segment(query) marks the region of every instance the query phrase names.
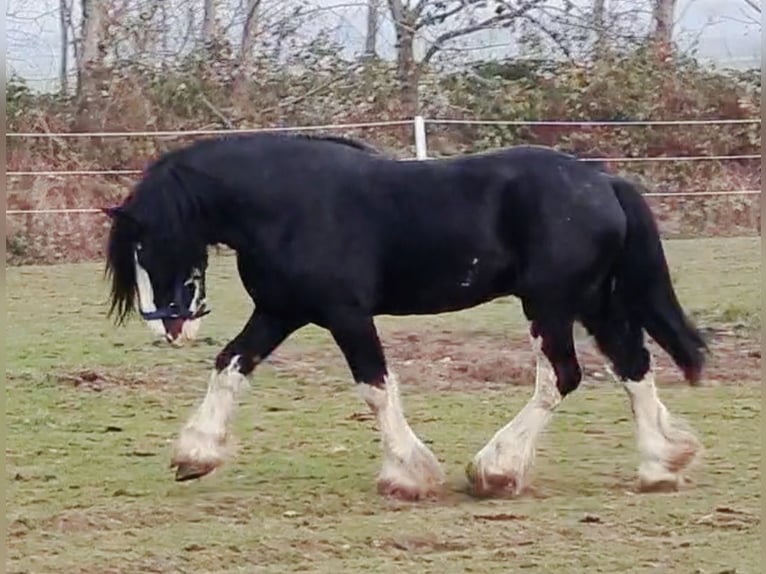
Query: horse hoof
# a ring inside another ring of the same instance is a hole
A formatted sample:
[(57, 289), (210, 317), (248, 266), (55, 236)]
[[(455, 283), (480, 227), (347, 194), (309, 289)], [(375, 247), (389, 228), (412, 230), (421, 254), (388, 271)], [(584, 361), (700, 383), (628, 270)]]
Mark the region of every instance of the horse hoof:
[(519, 480), (515, 474), (494, 474), (480, 473), (474, 461), (467, 464), (466, 474), (473, 495), (479, 498), (500, 497), (514, 496), (518, 494), (522, 488)]
[(677, 478), (668, 478), (657, 480), (651, 480), (643, 478), (639, 478), (637, 489), (638, 492), (647, 494), (652, 493), (670, 493), (680, 491), (680, 478), (676, 477)]
[(415, 502), (427, 499), (436, 498), (440, 491), (438, 486), (419, 487), (413, 484), (404, 484), (390, 480), (380, 479), (377, 485), (379, 494), (383, 496), (402, 501), (409, 502)]
[(211, 473), (216, 469), (217, 465), (209, 463), (202, 463), (183, 462), (179, 463), (176, 463), (170, 466), (176, 466), (175, 479), (177, 482), (181, 482), (190, 480), (199, 479)]

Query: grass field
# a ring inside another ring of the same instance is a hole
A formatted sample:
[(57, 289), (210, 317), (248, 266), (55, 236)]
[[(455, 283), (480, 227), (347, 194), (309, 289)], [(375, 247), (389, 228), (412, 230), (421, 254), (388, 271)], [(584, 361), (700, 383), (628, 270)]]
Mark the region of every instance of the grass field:
[(235, 434), (238, 452), (229, 464), (201, 482), (176, 484), (168, 467), (169, 446), (192, 407), (203, 395), (211, 362), (220, 347), (241, 328), (250, 308), (229, 257), (214, 258), (207, 288), (215, 312), (206, 319), (199, 343), (179, 350), (156, 344), (138, 320), (118, 331), (104, 318), (106, 289), (99, 264), (8, 268), (7, 466), (10, 573), (283, 572), (572, 572), (760, 573), (760, 358), (757, 331), (760, 306), (760, 238), (668, 242), (667, 246), (680, 298), (712, 335), (711, 386), (687, 388), (666, 360), (659, 376), (660, 394), (672, 412), (683, 416), (697, 430), (707, 452), (681, 493), (636, 495), (634, 484), (637, 455), (629, 406), (622, 389), (599, 376), (601, 362), (586, 354), (587, 382), (561, 405), (539, 447), (531, 492), (513, 500), (475, 500), (464, 493), (463, 470), (476, 451), (523, 406), (531, 393), (524, 323), (515, 301), (500, 301), (466, 312), (427, 318), (382, 318), (379, 323), (392, 365), (400, 374), (404, 404), (412, 425), (432, 446), (450, 474), (452, 492), (442, 501), (408, 504), (380, 499), (373, 482), (380, 463), (379, 435), (354, 389), (342, 359), (326, 334), (313, 328), (300, 332), (258, 370), (238, 412)]

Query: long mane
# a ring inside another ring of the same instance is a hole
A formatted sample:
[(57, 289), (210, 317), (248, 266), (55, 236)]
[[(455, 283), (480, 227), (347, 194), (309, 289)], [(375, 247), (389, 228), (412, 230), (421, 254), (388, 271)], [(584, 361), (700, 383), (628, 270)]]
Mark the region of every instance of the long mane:
[(123, 324), (135, 309), (135, 303), (137, 288), (132, 245), (135, 240), (134, 234), (130, 228), (130, 222), (118, 215), (113, 219), (106, 246), (106, 257), (105, 276), (111, 280), (108, 317), (114, 317), (116, 324)]
[(377, 148), (355, 139), (344, 136), (309, 134), (301, 133), (294, 136), (310, 140), (324, 141), (346, 146), (375, 155), (383, 155)]

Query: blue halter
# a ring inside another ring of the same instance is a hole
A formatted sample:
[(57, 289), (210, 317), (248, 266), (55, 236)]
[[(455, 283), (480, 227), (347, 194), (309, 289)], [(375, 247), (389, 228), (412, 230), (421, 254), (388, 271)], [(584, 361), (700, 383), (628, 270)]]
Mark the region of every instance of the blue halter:
[(185, 307), (183, 298), (186, 281), (182, 279), (178, 279), (175, 284), (173, 300), (166, 306), (153, 311), (145, 311), (140, 308), (140, 313), (144, 320), (182, 319), (189, 320), (200, 318), (210, 313), (211, 311), (204, 302), (204, 276), (200, 283), (201, 298), (202, 302), (199, 309), (193, 312), (189, 309)]

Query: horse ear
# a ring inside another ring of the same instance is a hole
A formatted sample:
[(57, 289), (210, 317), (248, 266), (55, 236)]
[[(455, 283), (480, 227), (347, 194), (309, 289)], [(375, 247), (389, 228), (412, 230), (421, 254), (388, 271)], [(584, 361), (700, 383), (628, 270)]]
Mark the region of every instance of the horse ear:
[(142, 228), (141, 224), (137, 221), (131, 213), (121, 205), (116, 205), (118, 206), (104, 207), (100, 208), (100, 211), (109, 217), (114, 222), (118, 221), (134, 232), (139, 232)]
[(123, 213), (122, 206), (112, 206), (110, 207), (105, 207), (101, 208), (101, 212), (105, 214), (110, 218), (115, 219), (119, 215)]

